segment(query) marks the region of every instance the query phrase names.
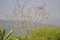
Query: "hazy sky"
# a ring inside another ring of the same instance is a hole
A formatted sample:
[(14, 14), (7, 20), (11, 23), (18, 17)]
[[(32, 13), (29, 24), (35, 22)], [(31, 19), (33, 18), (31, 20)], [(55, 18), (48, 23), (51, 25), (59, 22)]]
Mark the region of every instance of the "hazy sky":
[[(60, 0), (44, 0), (44, 1), (42, 0), (29, 0), (29, 1), (26, 7), (28, 7), (27, 10), (30, 6), (31, 7), (34, 5), (38, 6), (43, 4), (45, 2), (46, 4), (46, 8), (48, 12), (52, 12), (50, 13), (49, 14), (49, 18), (47, 22), (45, 23), (51, 24), (51, 23), (56, 25), (60, 25)], [(12, 14), (12, 10), (15, 8), (16, 4), (16, 0), (0, 0), (0, 18), (5, 19), (7, 18), (5, 17), (4, 12), (6, 12), (10, 17)], [(23, 0), (19, 0), (21, 3), (22, 5), (24, 3)]]

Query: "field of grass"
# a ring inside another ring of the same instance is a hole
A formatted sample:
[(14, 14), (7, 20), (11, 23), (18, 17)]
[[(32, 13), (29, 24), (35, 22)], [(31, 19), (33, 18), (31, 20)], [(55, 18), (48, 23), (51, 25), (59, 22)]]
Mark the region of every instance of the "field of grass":
[[(32, 28), (29, 33), (25, 35), (23, 35), (19, 37), (16, 37), (16, 36), (11, 36), (7, 38), (6, 40), (60, 40), (60, 27), (55, 27), (55, 26), (45, 26), (40, 28)], [(1, 32), (0, 32), (0, 40), (4, 40), (4, 39), (1, 39)], [(6, 37), (4, 35), (2, 36), (3, 38)], [(4, 32), (3, 33), (4, 34)], [(4, 36), (4, 37), (3, 36)]]

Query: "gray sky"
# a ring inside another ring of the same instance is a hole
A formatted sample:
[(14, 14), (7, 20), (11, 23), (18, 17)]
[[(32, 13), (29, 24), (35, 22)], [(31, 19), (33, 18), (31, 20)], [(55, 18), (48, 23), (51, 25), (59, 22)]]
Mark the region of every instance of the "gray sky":
[[(47, 22), (45, 23), (51, 24), (51, 23), (55, 25), (60, 25), (60, 0), (43, 0), (45, 1), (41, 0), (29, 0), (29, 1), (26, 7), (28, 7), (28, 8), (34, 5), (38, 6), (43, 4), (44, 1), (46, 4), (46, 8), (48, 12), (52, 12), (49, 14), (48, 13), (49, 17), (49, 18)], [(0, 18), (1, 18), (5, 20), (6, 18), (4, 14), (5, 11), (10, 17), (12, 14), (12, 10), (15, 8), (16, 4), (16, 0), (0, 0)], [(21, 3), (24, 3), (23, 0), (20, 0)], [(28, 6), (28, 4), (29, 4), (29, 5)]]

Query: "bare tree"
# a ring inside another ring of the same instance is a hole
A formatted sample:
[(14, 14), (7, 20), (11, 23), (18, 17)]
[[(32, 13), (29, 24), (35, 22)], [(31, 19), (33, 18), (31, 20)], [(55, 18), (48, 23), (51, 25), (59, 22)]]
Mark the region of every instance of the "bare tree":
[[(17, 1), (17, 7), (13, 10), (13, 17), (12, 17), (12, 20), (16, 19), (17, 23), (14, 22), (13, 25), (17, 25), (18, 27), (20, 27), (21, 36), (22, 34), (25, 34), (24, 30), (25, 31), (25, 29), (28, 31), (31, 27), (29, 25), (33, 22), (37, 23), (37, 24), (42, 23), (42, 21), (44, 21), (45, 19), (47, 19), (47, 14), (45, 9), (45, 5), (42, 6), (39, 6), (39, 7), (32, 7), (32, 8), (28, 9), (28, 11), (26, 13), (24, 12), (25, 10), (24, 10), (29, 0), (24, 0), (25, 3), (24, 4), (20, 4), (19, 1)], [(32, 9), (34, 9), (32, 10)], [(34, 10), (34, 11), (33, 11)]]

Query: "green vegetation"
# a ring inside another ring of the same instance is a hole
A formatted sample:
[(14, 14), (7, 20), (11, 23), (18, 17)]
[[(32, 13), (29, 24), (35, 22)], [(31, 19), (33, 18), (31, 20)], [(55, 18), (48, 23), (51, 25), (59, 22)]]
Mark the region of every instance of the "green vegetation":
[(21, 38), (13, 36), (11, 38), (10, 36), (8, 40), (21, 40)]
[(29, 39), (34, 40), (60, 40), (60, 28), (48, 27), (45, 27), (41, 28), (34, 28), (31, 33), (28, 37), (32, 37)]
[(0, 40), (60, 40), (60, 28), (59, 27), (49, 26), (45, 26), (40, 28), (35, 27), (37, 28), (32, 28), (28, 34), (24, 35), (22, 35), (19, 37), (14, 36), (10, 36), (12, 32), (12, 29), (7, 35), (6, 37), (5, 35), (5, 28), (2, 32), (2, 30), (0, 30)]
[(5, 32), (5, 28), (2, 32), (2, 30), (0, 30), (0, 40), (3, 40), (4, 38)]
[(47, 27), (37, 28), (33, 28), (29, 34), (26, 36), (28, 37), (24, 36), (21, 38), (24, 40), (60, 40), (60, 28), (54, 27), (49, 27), (45, 26)]
[(1, 29), (0, 36), (0, 40), (8, 40), (10, 35), (11, 35), (12, 31), (11, 29), (10, 33), (9, 31), (6, 37), (5, 34), (5, 29), (2, 31)]
[[(8, 33), (5, 37), (5, 29), (2, 30), (2, 27), (0, 30), (0, 40), (8, 40), (9, 38), (9, 37), (13, 31), (11, 29), (10, 32), (8, 32)], [(0, 27), (1, 27), (1, 26), (0, 25)]]

